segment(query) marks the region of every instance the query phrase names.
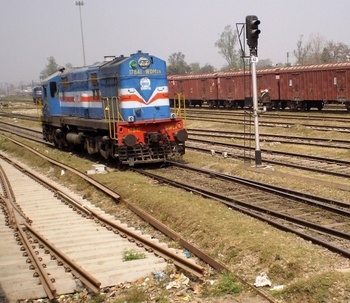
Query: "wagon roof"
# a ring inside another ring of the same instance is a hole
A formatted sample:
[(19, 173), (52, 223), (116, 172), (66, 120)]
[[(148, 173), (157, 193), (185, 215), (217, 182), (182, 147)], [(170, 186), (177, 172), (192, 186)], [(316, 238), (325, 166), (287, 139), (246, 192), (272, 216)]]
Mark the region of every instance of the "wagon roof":
[(218, 73), (207, 73), (203, 74), (184, 74), (168, 75), (168, 79), (171, 80), (176, 80), (187, 79), (185, 80), (192, 79), (204, 79), (216, 77)]
[(328, 70), (335, 69), (333, 70), (342, 69), (346, 69), (350, 68), (350, 62), (341, 62), (339, 63), (330, 63), (324, 64), (304, 65), (298, 65), (290, 67), (282, 67), (278, 70), (283, 72), (286, 71), (304, 71), (323, 70)]
[[(324, 70), (333, 70), (346, 69), (350, 69), (350, 62), (343, 62), (339, 63), (329, 63), (325, 64), (305, 65), (299, 65), (287, 67), (276, 67), (261, 69), (257, 69), (257, 74), (261, 74), (274, 73), (274, 74), (291, 72), (305, 71)], [(250, 74), (250, 70), (248, 69), (244, 71), (242, 70), (237, 71), (219, 72), (199, 74), (190, 74), (172, 75), (168, 75), (168, 79), (171, 80), (207, 79), (208, 78), (220, 78), (237, 76), (245, 74)]]

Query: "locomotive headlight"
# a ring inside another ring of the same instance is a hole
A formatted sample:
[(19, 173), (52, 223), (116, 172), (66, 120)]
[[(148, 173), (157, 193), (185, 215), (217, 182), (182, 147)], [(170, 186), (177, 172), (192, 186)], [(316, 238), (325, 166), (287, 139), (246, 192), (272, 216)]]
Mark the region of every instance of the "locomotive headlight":
[(186, 130), (182, 129), (174, 133), (174, 137), (179, 141), (181, 142), (185, 142), (188, 138), (188, 134)]
[(123, 137), (123, 142), (126, 146), (130, 147), (134, 147), (136, 144), (137, 140), (136, 136), (135, 136), (131, 134), (127, 134), (127, 135)]

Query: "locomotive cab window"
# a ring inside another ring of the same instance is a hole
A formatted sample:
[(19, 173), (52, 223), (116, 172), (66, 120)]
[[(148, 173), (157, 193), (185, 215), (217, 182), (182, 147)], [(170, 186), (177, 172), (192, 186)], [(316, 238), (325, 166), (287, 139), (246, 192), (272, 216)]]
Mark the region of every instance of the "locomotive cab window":
[(51, 98), (55, 98), (58, 97), (58, 90), (57, 83), (55, 82), (50, 82), (49, 84), (50, 90), (50, 94)]
[(64, 88), (68, 88), (68, 78), (66, 77), (62, 77), (61, 79), (62, 83), (62, 87)]
[(97, 73), (91, 73), (91, 79), (90, 77), (91, 83), (91, 85), (95, 86), (99, 86), (98, 85)]

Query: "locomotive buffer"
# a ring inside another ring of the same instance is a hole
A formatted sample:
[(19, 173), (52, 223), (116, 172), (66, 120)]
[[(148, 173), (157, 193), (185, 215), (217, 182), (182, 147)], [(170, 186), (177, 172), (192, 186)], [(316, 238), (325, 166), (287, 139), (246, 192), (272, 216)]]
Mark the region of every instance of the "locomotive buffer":
[(258, 27), (260, 23), (260, 19), (259, 21), (256, 15), (247, 15), (246, 18), (246, 37), (250, 52), (250, 57), (252, 80), (252, 84), (253, 110), (254, 121), (255, 137), (255, 162), (256, 166), (261, 166), (262, 162), (260, 144), (259, 136), (258, 107), (257, 82), (256, 73), (256, 65), (258, 61), (257, 52), (257, 48), (259, 35), (261, 31), (260, 31)]

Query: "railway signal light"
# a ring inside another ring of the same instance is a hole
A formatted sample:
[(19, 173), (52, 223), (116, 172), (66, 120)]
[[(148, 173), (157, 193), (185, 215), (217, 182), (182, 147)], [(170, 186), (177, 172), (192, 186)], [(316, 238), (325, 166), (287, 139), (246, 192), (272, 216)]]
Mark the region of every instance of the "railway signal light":
[(260, 31), (258, 27), (260, 23), (260, 20), (258, 20), (257, 16), (253, 15), (248, 15), (250, 16), (246, 16), (246, 33), (247, 43), (250, 49), (250, 50), (255, 49), (257, 48), (259, 35), (261, 31)]

